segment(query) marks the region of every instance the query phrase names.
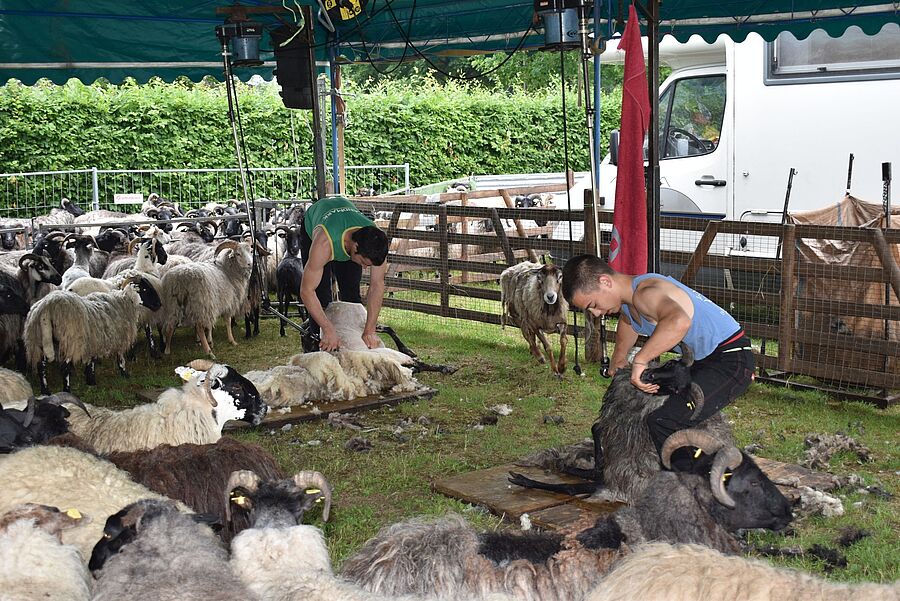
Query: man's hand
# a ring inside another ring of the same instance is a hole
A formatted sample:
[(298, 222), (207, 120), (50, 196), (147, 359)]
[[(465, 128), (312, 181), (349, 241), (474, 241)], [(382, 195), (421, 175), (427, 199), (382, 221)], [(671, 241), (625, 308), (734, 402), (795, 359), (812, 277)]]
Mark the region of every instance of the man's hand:
[(340, 343), (339, 337), (333, 328), (321, 329), (321, 337), (319, 347), (321, 351), (333, 351), (338, 350)]
[(611, 365), (609, 371), (610, 377), (613, 377), (617, 372), (620, 369), (626, 368), (628, 365), (626, 361), (621, 363), (615, 363)]
[(373, 331), (363, 331), (362, 339), (366, 345), (370, 349), (379, 348), (381, 345), (381, 341), (377, 334)]
[(647, 369), (647, 364), (642, 362), (634, 361), (633, 363), (631, 375), (631, 382), (635, 387), (644, 392), (650, 394), (656, 394), (659, 390), (659, 386), (656, 384), (651, 384), (641, 381), (641, 374)]

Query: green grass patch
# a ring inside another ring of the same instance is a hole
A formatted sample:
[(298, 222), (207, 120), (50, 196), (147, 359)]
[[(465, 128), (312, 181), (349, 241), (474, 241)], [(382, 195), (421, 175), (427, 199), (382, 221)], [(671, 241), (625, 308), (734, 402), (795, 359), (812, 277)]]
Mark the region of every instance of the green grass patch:
[[(575, 442), (587, 436), (607, 385), (595, 366), (586, 366), (586, 377), (575, 376), (570, 369), (561, 381), (533, 361), (518, 330), (386, 309), (381, 320), (394, 326), (409, 345), (430, 362), (455, 364), (461, 369), (454, 375), (423, 374), (420, 379), (440, 391), (432, 400), (372, 410), (358, 415), (369, 431), (364, 434), (373, 444), (373, 450), (356, 454), (343, 447), (355, 432), (331, 429), (324, 421), (296, 425), (287, 431), (245, 430), (233, 435), (268, 448), (287, 472), (313, 468), (324, 473), (335, 487), (334, 518), (324, 528), (336, 566), (384, 525), (415, 515), (438, 515), (451, 511), (461, 513), (479, 528), (501, 528), (500, 519), (431, 491), (432, 480), (501, 464), (546, 447)], [(832, 459), (831, 471), (839, 475), (853, 472), (895, 494), (900, 488), (899, 407), (882, 411), (866, 404), (834, 401), (825, 395), (757, 384), (725, 411), (741, 444), (760, 443), (760, 456), (796, 463), (802, 459), (807, 434), (845, 432), (872, 450), (873, 461), (861, 465), (855, 457), (840, 454)], [(834, 548), (840, 528), (852, 524), (873, 534), (845, 551), (849, 565), (825, 575), (831, 579), (889, 581), (900, 579), (900, 500), (839, 490), (846, 512), (841, 518), (812, 518), (795, 523), (793, 535), (752, 535), (757, 542), (806, 547), (817, 542)], [(128, 379), (118, 376), (109, 360), (98, 371), (99, 387), (86, 387), (80, 374), (74, 376), (74, 390), (90, 403), (120, 407), (136, 404), (140, 390), (179, 385), (172, 369), (203, 354), (190, 331), (177, 331), (175, 352), (159, 361), (151, 361), (140, 346)], [(244, 371), (283, 363), (300, 348), (297, 332), (280, 339), (277, 320), (264, 320), (261, 337), (229, 346), (221, 328), (215, 330), (217, 358)], [(480, 431), (471, 428), (493, 405), (508, 403), (514, 412)], [(824, 574), (821, 561), (771, 561)], [(418, 422), (399, 439), (392, 432), (401, 418)], [(561, 415), (565, 421), (559, 425), (543, 423), (544, 415)], [(54, 390), (59, 385), (54, 371)]]

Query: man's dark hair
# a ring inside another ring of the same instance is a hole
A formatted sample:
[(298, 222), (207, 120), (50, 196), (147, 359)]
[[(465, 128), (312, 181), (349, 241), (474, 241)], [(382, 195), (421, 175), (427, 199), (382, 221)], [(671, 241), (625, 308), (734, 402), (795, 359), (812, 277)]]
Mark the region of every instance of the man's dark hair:
[(351, 239), (357, 243), (357, 253), (366, 258), (372, 261), (373, 265), (378, 266), (382, 265), (387, 258), (389, 242), (385, 232), (375, 226), (366, 226), (352, 232)]
[(562, 289), (563, 295), (568, 303), (572, 303), (575, 292), (588, 292), (596, 288), (598, 278), (602, 275), (612, 276), (615, 272), (604, 260), (592, 255), (582, 254), (569, 259), (563, 268)]

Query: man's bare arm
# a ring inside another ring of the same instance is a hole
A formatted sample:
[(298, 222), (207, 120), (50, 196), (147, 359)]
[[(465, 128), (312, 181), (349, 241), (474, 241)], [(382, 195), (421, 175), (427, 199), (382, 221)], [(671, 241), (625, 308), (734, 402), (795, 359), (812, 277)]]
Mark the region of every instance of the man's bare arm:
[(631, 383), (642, 391), (652, 394), (658, 392), (659, 388), (656, 384), (647, 384), (640, 381), (640, 377), (650, 361), (677, 345), (684, 337), (690, 328), (693, 319), (665, 286), (657, 285), (646, 285), (635, 291), (632, 304), (641, 314), (655, 319), (657, 323), (653, 333), (633, 359), (633, 365)]
[[(316, 295), (316, 289), (322, 281), (324, 267), (331, 259), (331, 250), (330, 243), (325, 235), (317, 230), (314, 234), (309, 257), (305, 267), (301, 283), (300, 295), (306, 309), (312, 318), (321, 327), (323, 343), (326, 338), (331, 342), (332, 338), (336, 337), (334, 326), (328, 319)], [(323, 348), (323, 350), (333, 350), (330, 348)]]
[(634, 345), (638, 339), (638, 335), (633, 328), (624, 313), (619, 314), (616, 332), (616, 341), (614, 351), (611, 360), (611, 374), (613, 374), (619, 369), (627, 366), (627, 356), (629, 351)]
[(370, 269), (370, 283), (367, 298), (367, 319), (362, 338), (369, 348), (374, 348), (378, 345), (377, 336), (375, 332), (378, 319), (383, 302), (385, 283), (384, 281), (388, 264), (386, 262), (379, 266), (372, 266)]

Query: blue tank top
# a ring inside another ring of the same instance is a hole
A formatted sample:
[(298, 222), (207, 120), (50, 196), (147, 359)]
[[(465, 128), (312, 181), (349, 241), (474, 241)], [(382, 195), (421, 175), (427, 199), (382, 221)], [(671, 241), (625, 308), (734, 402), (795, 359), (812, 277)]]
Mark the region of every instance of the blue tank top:
[[(634, 277), (632, 287), (634, 291), (642, 281), (648, 278), (657, 278), (666, 280), (674, 284), (684, 291), (690, 298), (694, 308), (694, 314), (691, 325), (683, 340), (690, 346), (694, 353), (695, 361), (708, 356), (723, 342), (740, 331), (741, 327), (730, 314), (701, 294), (671, 277), (653, 273), (648, 273)], [(635, 331), (640, 335), (650, 336), (655, 331), (656, 325), (649, 322), (647, 318), (638, 314), (642, 322), (638, 325), (634, 320), (630, 308), (624, 303), (620, 309), (629, 319)]]

